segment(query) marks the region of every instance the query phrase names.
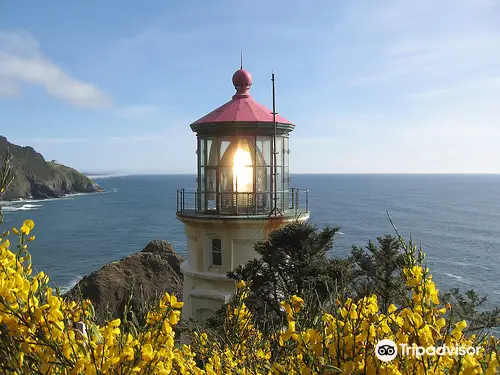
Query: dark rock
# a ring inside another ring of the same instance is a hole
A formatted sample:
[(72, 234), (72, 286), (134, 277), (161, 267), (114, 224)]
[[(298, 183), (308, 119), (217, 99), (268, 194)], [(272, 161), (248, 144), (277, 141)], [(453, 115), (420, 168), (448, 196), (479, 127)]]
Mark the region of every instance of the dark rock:
[(164, 259), (166, 259), (170, 266), (176, 273), (181, 279), (184, 278), (180, 270), (180, 265), (183, 261), (183, 259), (180, 255), (176, 253), (172, 246), (169, 242), (162, 240), (152, 240), (148, 244), (141, 252), (148, 252), (154, 254), (160, 255)]
[(97, 323), (102, 324), (109, 319), (122, 318), (125, 306), (131, 295), (130, 304), (131, 310), (135, 313), (140, 321), (144, 319), (144, 314), (155, 301), (166, 292), (174, 295), (180, 299), (182, 298), (182, 290), (183, 278), (180, 272), (180, 264), (183, 260), (167, 241), (156, 240), (150, 242), (143, 250), (120, 260), (106, 265), (99, 270), (84, 277), (77, 285), (63, 296), (69, 299), (78, 299), (80, 295), (84, 299), (90, 299), (94, 306)]
[(63, 196), (64, 195), (61, 190), (57, 189), (54, 189), (46, 185), (38, 183), (34, 183), (32, 184), (31, 185), (31, 194), (33, 198), (37, 199), (58, 198)]

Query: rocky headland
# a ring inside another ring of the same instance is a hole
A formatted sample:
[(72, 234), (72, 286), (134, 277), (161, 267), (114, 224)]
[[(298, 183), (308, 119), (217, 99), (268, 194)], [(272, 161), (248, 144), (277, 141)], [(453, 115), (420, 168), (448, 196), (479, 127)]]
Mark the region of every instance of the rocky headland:
[(58, 198), (67, 194), (103, 192), (103, 189), (91, 179), (74, 169), (58, 163), (55, 160), (51, 161), (46, 161), (42, 155), (29, 146), (22, 147), (11, 143), (4, 137), (0, 135), (0, 156), (2, 163), (8, 150), (13, 157), (11, 162), (11, 166), (13, 173), (13, 180), (3, 196), (3, 200), (13, 200), (21, 198), (26, 199), (32, 198), (37, 199)]
[(176, 296), (181, 301), (182, 293), (183, 276), (180, 270), (180, 265), (183, 260), (166, 240), (153, 240), (143, 250), (112, 263), (106, 265), (81, 279), (78, 284), (65, 294), (64, 298), (76, 300), (81, 298), (91, 300), (94, 307), (97, 323), (102, 324), (111, 319), (123, 317), (124, 308), (128, 302), (140, 322), (144, 317), (144, 313), (166, 292)]

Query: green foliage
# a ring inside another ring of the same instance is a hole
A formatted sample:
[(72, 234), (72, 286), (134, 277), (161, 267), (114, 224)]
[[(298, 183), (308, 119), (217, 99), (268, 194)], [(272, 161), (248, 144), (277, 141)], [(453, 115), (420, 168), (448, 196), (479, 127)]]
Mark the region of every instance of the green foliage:
[(354, 246), (352, 248), (352, 254), (349, 259), (354, 265), (353, 282), (353, 286), (356, 291), (358, 296), (367, 296), (375, 294), (379, 297), (379, 305), (384, 313), (387, 312), (387, 308), (391, 303), (396, 304), (400, 302), (406, 298), (406, 292), (404, 288), (404, 278), (401, 272), (405, 263), (404, 254), (401, 248), (401, 243), (397, 237), (386, 235), (387, 236), (377, 238), (378, 246), (370, 240), (368, 244), (365, 248)]
[(488, 329), (498, 327), (500, 327), (500, 308), (496, 307), (490, 310), (485, 310), (484, 305), (487, 300), (487, 296), (480, 296), (473, 290), (466, 291), (464, 295), (459, 288), (454, 288), (441, 296), (441, 300), (445, 303), (449, 303), (453, 308), (452, 312), (450, 312), (448, 318), (454, 322), (465, 320), (469, 323), (466, 332), (474, 332), (480, 336), (486, 334)]

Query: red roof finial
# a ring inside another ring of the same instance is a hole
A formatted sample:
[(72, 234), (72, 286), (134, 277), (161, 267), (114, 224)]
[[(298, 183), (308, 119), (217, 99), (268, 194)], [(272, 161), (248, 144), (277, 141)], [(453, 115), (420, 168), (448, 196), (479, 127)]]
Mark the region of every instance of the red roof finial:
[(250, 97), (249, 90), (252, 84), (252, 78), (249, 72), (243, 69), (238, 69), (234, 74), (232, 78), (233, 86), (234, 84), (236, 91), (236, 95), (232, 97)]

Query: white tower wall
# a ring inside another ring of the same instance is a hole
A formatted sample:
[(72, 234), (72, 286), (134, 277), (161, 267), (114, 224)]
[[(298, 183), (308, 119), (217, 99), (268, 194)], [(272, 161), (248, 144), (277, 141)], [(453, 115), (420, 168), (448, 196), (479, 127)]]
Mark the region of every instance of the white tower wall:
[[(293, 216), (240, 218), (234, 219), (221, 219), (210, 217), (194, 217), (178, 216), (184, 224), (188, 250), (188, 259), (182, 263), (181, 270), (184, 274), (183, 297), (184, 306), (182, 312), (182, 318), (187, 319), (204, 320), (215, 312), (224, 304), (229, 302), (234, 290), (234, 281), (227, 278), (226, 273), (258, 256), (254, 249), (255, 243), (266, 240), (271, 232), (297, 219), (302, 220), (307, 220), (310, 214), (303, 214), (298, 217)], [(212, 243), (213, 239), (220, 239), (222, 260), (221, 265), (213, 264)]]

